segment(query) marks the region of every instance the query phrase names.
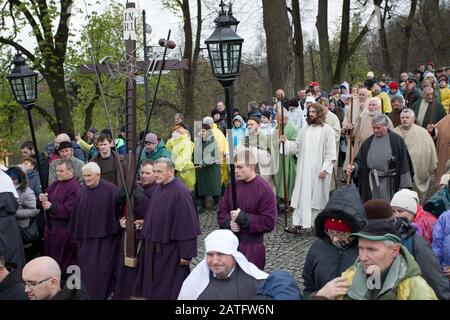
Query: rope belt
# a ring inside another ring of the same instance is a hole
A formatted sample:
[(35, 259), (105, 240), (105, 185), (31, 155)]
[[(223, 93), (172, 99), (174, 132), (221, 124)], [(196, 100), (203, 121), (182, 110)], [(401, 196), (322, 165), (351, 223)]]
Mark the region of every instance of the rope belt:
[(369, 184), (371, 192), (373, 191), (374, 187), (372, 177), (375, 181), (376, 187), (378, 188), (380, 184), (379, 178), (382, 177), (387, 177), (394, 176), (397, 174), (394, 172), (388, 172), (388, 173), (374, 169), (370, 169), (369, 174)]

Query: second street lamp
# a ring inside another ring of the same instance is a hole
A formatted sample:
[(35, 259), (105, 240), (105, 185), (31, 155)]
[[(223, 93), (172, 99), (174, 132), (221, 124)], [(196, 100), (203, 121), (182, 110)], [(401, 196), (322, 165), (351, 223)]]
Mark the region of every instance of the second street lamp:
[(13, 63), (14, 67), (11, 72), (7, 77), (16, 100), (26, 111), (27, 113), (30, 129), (35, 154), (36, 166), (39, 176), (42, 190), (46, 189), (42, 184), (44, 180), (41, 174), (40, 166), (39, 153), (37, 145), (31, 111), (37, 98), (37, 85), (38, 73), (34, 71), (26, 65), (26, 62), (19, 51), (14, 55)]
[(234, 148), (231, 131), (232, 127), (232, 118), (234, 106), (234, 81), (239, 74), (243, 38), (239, 37), (235, 31), (239, 21), (232, 16), (231, 5), (228, 14), (224, 9), (224, 5), (223, 0), (220, 1), (221, 10), (218, 17), (214, 20), (216, 27), (213, 33), (205, 42), (207, 46), (208, 52), (213, 74), (225, 89), (225, 103), (227, 118), (228, 139), (229, 149), (230, 172), (232, 195), (232, 204), (233, 210), (237, 210), (236, 184), (235, 179), (234, 160), (234, 156), (233, 152)]

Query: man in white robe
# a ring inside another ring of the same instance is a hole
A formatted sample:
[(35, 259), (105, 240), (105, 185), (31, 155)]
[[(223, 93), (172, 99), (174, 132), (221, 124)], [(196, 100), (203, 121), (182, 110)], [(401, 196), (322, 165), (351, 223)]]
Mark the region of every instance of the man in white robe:
[(433, 140), (427, 130), (414, 123), (415, 119), (414, 111), (410, 109), (404, 109), (400, 115), (401, 125), (395, 128), (393, 131), (403, 137), (412, 160), (414, 171), (413, 188), (418, 194), (421, 205), (425, 199), (429, 186), (431, 176), (434, 176), (438, 161), (436, 149)]
[(296, 177), (294, 190), (292, 195), (291, 206), (294, 210), (292, 220), (293, 225), (285, 229), (285, 231), (296, 234), (302, 234), (302, 229), (311, 228), (318, 213), (325, 207), (328, 202), (334, 162), (336, 161), (336, 154), (335, 133), (332, 127), (325, 123), (325, 116), (320, 104), (315, 103), (308, 106), (307, 126), (300, 131), (296, 141), (287, 141), (284, 136), (280, 136), (280, 141), (286, 141), (285, 148), (287, 154), (297, 156), (297, 169), (298, 173)]
[(326, 98), (320, 98), (320, 102), (322, 106), (325, 117), (325, 123), (329, 125), (333, 128), (335, 134), (336, 148), (336, 159), (333, 170), (332, 174), (331, 185), (331, 190), (337, 189), (337, 176), (338, 164), (339, 150), (339, 146), (341, 134), (341, 127), (339, 119), (334, 113), (329, 111), (329, 100)]

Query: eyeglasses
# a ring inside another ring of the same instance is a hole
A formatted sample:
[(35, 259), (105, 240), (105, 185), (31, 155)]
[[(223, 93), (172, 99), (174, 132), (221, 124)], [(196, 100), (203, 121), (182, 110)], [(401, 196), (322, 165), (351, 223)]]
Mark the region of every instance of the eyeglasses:
[(25, 281), (24, 283), (26, 288), (27, 287), (32, 288), (42, 283), (51, 279), (52, 279), (52, 277), (48, 277), (44, 279), (39, 281), (27, 281), (29, 282)]
[(326, 230), (325, 232), (329, 237), (331, 240), (335, 237), (336, 237), (341, 240), (343, 240), (347, 239), (350, 234), (349, 232), (337, 231), (330, 230)]

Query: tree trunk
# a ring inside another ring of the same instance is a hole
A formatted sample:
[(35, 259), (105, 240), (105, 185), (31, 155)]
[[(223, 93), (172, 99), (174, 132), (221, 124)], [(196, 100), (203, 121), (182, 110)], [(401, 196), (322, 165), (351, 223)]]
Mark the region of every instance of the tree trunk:
[(328, 0), (318, 0), (318, 13), (316, 23), (316, 27), (318, 31), (319, 43), (321, 66), (322, 77), (321, 82), (321, 88), (326, 91), (330, 90), (332, 83), (332, 65), (328, 32), (328, 22), (327, 18), (328, 10)]
[(184, 44), (184, 49), (183, 58), (189, 59), (190, 68), (183, 71), (183, 89), (185, 122), (189, 124), (193, 129), (193, 122), (195, 118), (195, 94), (197, 71), (197, 66), (200, 49), (200, 39), (202, 26), (201, 13), (201, 0), (197, 0), (197, 24), (195, 48), (193, 42), (193, 38), (191, 18), (189, 4), (189, 0), (184, 0), (181, 4), (181, 10), (182, 8), (184, 27), (183, 25), (185, 39)]
[(294, 44), (293, 42), (294, 50), (295, 72), (295, 76), (294, 81), (295, 89), (297, 90), (305, 86), (305, 81), (304, 58), (304, 51), (302, 30), (301, 19), (299, 5), (299, 0), (292, 0), (292, 17), (294, 28)]
[(60, 70), (55, 73), (49, 73), (45, 78), (48, 84), (51, 95), (53, 99), (53, 105), (55, 112), (58, 131), (53, 133), (57, 134), (65, 132), (73, 132), (73, 126), (71, 110), (71, 106), (69, 101), (67, 97), (65, 84), (64, 79), (64, 70)]
[(412, 0), (410, 9), (407, 21), (405, 28), (404, 42), (401, 53), (400, 66), (399, 74), (403, 72), (407, 72), (409, 64), (408, 62), (409, 60), (409, 46), (413, 28), (415, 15), (417, 6), (417, 0)]
[(100, 96), (100, 88), (97, 82), (95, 82), (95, 85), (96, 89), (93, 97), (87, 106), (85, 110), (85, 118), (84, 127), (85, 131), (89, 130), (92, 126), (93, 110)]
[(380, 51), (381, 51), (384, 64), (384, 69), (392, 78), (393, 74), (393, 70), (391, 62), (390, 57), (389, 49), (387, 39), (385, 26), (385, 22), (388, 14), (389, 6), (389, 0), (385, 0), (384, 12), (381, 18), (381, 25), (379, 31)]
[(350, 27), (350, 0), (344, 0), (342, 10), (342, 20), (340, 40), (339, 47), (339, 51), (337, 59), (336, 67), (333, 80), (333, 83), (341, 83), (344, 78), (346, 63), (345, 59), (348, 55), (348, 46)]
[(316, 79), (317, 78), (315, 66), (314, 57), (314, 50), (312, 41), (309, 45), (309, 52), (311, 64), (312, 72), (312, 79)]
[(273, 93), (280, 88), (284, 89), (287, 97), (293, 95), (293, 84), (291, 76), (292, 71), (290, 50), (291, 36), (291, 30), (287, 12), (286, 1), (284, 0), (263, 0), (263, 21), (266, 37), (268, 68), (271, 87)]
[[(37, 110), (49, 124), (54, 133), (57, 134), (62, 132), (73, 131), (73, 127), (71, 111), (71, 105), (68, 99), (64, 81), (64, 65), (66, 54), (69, 31), (69, 19), (71, 14), (69, 9), (74, 1), (72, 0), (59, 0), (60, 8), (59, 15), (53, 12), (46, 1), (30, 1), (31, 4), (25, 1), (15, 0), (9, 0), (10, 13), (17, 18), (12, 20), (11, 28), (16, 31), (22, 29), (24, 25), (31, 27), (33, 35), (38, 47), (36, 49), (37, 55), (33, 54), (19, 43), (12, 39), (0, 36), (0, 43), (12, 46), (17, 50), (22, 52), (34, 64), (33, 68), (42, 74), (49, 87), (53, 102), (55, 117), (49, 112), (40, 107)], [(54, 23), (59, 17), (59, 21), (56, 26)]]
[[(422, 21), (425, 28), (427, 32), (429, 41), (436, 56), (427, 58), (434, 60), (440, 60), (441, 34), (439, 30), (441, 21), (439, 11), (439, 0), (423, 0), (421, 3), (421, 11)], [(448, 26), (448, 16), (442, 27)]]

